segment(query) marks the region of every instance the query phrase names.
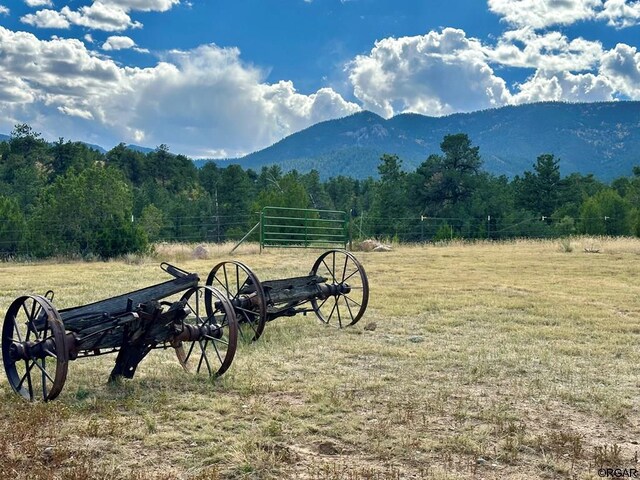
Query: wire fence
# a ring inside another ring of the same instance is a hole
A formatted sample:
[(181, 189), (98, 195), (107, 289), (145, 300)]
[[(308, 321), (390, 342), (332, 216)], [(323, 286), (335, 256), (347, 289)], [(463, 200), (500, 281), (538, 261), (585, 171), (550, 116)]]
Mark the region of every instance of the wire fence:
[[(609, 217), (569, 218), (557, 219), (528, 215), (517, 217), (502, 218), (491, 216), (458, 218), (446, 217), (375, 217), (364, 214), (349, 219), (349, 234), (353, 242), (369, 238), (404, 243), (434, 242), (451, 239), (478, 239), (499, 240), (513, 238), (556, 238), (578, 233), (618, 235), (629, 235), (631, 232), (611, 232), (607, 226), (615, 224), (616, 219)], [(253, 214), (217, 216), (186, 216), (164, 217), (160, 223), (146, 223), (141, 219), (131, 218), (132, 223), (146, 231), (150, 242), (188, 243), (222, 243), (240, 240), (259, 220), (259, 213)], [(81, 223), (71, 219), (69, 223), (27, 225), (11, 228), (7, 226), (0, 228), (0, 256), (30, 256), (36, 249), (37, 243), (44, 239), (57, 238), (72, 242), (76, 236), (86, 235)], [(98, 236), (109, 233), (106, 228), (101, 232), (99, 227), (92, 226), (90, 234)], [(248, 236), (247, 241), (259, 241), (259, 230)], [(588, 231), (586, 227), (596, 225), (599, 231)]]

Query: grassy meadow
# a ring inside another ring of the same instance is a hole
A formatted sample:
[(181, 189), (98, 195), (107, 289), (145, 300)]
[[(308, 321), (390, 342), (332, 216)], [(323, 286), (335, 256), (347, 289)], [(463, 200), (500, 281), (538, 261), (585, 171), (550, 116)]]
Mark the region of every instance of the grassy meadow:
[[(358, 324), (342, 331), (320, 324), (313, 315), (281, 318), (267, 325), (263, 337), (254, 344), (241, 344), (229, 372), (216, 380), (183, 372), (172, 350), (153, 350), (141, 364), (134, 378), (108, 386), (106, 382), (116, 357), (112, 355), (71, 361), (63, 393), (54, 402), (29, 404), (13, 393), (2, 371), (0, 379), (0, 478), (27, 479), (341, 479), (529, 479), (533, 478), (596, 479), (600, 467), (640, 468), (640, 239), (577, 238), (568, 240), (402, 246), (385, 253), (355, 253), (367, 271), (370, 284), (369, 310)], [(3, 314), (18, 295), (54, 290), (57, 308), (87, 303), (170, 279), (158, 266), (164, 260), (205, 277), (215, 262), (233, 258), (248, 264), (262, 280), (307, 274), (320, 251), (270, 249), (261, 254), (251, 244), (229, 255), (230, 246), (208, 246), (208, 258), (193, 258), (194, 246), (158, 245), (155, 258), (130, 258), (107, 262), (0, 263), (0, 310)]]

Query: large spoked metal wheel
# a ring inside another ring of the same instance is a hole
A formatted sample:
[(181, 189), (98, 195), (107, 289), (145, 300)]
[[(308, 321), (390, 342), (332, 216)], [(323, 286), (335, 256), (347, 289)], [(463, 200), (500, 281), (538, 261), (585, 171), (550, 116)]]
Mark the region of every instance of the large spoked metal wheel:
[[(235, 311), (238, 322), (240, 337), (243, 341), (255, 341), (262, 335), (267, 319), (267, 307), (265, 294), (261, 283), (258, 278), (249, 267), (238, 261), (224, 261), (213, 267), (205, 284), (218, 288), (227, 296)], [(207, 298), (207, 310), (212, 307), (211, 301)]]
[[(200, 333), (198, 339), (181, 343), (175, 346), (177, 355), (180, 362), (186, 371), (207, 372), (211, 377), (220, 376), (230, 367), (236, 351), (238, 330), (236, 317), (233, 308), (223, 293), (216, 289), (209, 286), (198, 286), (189, 290), (182, 296), (181, 300), (186, 301), (186, 307), (191, 311), (184, 321), (186, 326), (198, 329)], [(212, 308), (209, 312), (205, 305), (207, 296), (211, 299)]]
[(316, 261), (311, 271), (311, 275), (317, 275), (327, 278), (327, 283), (333, 293), (326, 298), (322, 299), (315, 298), (311, 301), (312, 307), (319, 319), (326, 324), (341, 328), (356, 324), (363, 315), (367, 307), (369, 295), (369, 289), (368, 280), (364, 268), (352, 254), (343, 250), (329, 250), (321, 255)]
[(2, 334), (2, 354), (5, 371), (12, 389), (24, 398), (30, 401), (40, 400), (47, 401), (55, 399), (61, 392), (66, 379), (68, 368), (68, 354), (65, 342), (65, 330), (59, 313), (47, 298), (35, 295), (18, 297), (10, 306), (4, 320)]

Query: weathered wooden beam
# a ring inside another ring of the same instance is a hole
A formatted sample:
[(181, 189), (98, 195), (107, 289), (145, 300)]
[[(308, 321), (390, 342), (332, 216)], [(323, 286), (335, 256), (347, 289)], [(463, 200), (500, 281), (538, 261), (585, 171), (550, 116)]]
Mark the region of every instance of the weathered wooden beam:
[(85, 305), (63, 309), (59, 311), (66, 330), (78, 333), (84, 329), (97, 324), (102, 320), (121, 315), (137, 308), (140, 304), (154, 300), (160, 300), (198, 285), (199, 279), (198, 275), (194, 273), (179, 278), (131, 292)]

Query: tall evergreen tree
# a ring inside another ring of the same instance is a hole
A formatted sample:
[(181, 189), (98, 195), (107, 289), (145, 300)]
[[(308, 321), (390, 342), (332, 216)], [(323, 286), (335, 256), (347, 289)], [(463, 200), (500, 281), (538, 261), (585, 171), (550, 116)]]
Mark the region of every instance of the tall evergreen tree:
[(538, 157), (533, 167), (534, 172), (526, 171), (523, 178), (517, 177), (514, 181), (517, 192), (517, 202), (520, 207), (530, 211), (540, 216), (550, 218), (554, 212), (558, 207), (563, 194), (564, 185), (561, 181), (561, 176), (559, 166), (560, 160), (555, 158), (554, 154), (543, 154)]
[(402, 171), (402, 160), (396, 155), (383, 154), (377, 169), (381, 178), (376, 186), (370, 216), (373, 223), (373, 234), (377, 236), (402, 236), (406, 230), (408, 218), (410, 214), (408, 181), (406, 172)]
[(482, 163), (479, 152), (479, 147), (474, 147), (466, 134), (462, 133), (453, 135), (446, 135), (440, 145), (443, 155), (432, 154), (418, 168), (416, 172), (419, 183), (417, 194), (422, 206), (422, 213), (430, 216), (449, 217), (463, 214), (467, 202), (473, 194), (476, 187)]

